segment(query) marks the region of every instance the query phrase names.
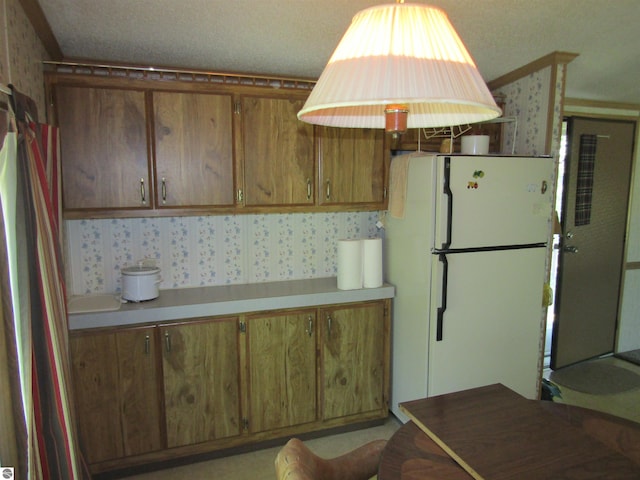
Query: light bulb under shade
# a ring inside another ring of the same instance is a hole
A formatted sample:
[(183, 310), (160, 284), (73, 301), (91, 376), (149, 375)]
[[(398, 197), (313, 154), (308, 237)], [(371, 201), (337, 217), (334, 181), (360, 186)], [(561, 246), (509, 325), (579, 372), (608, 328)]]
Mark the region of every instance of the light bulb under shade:
[[(399, 104), (408, 106), (407, 128), (440, 127), (485, 121), (499, 116), (501, 112), (467, 51), (443, 12), (436, 8), (420, 4), (395, 4), (373, 7), (359, 12), (356, 16), (320, 77), (298, 117), (302, 121), (320, 125), (353, 128), (386, 128), (385, 110), (388, 105)], [(387, 47), (371, 47), (372, 40), (381, 41), (379, 32), (388, 32)], [(404, 44), (408, 53), (403, 54), (401, 48)]]

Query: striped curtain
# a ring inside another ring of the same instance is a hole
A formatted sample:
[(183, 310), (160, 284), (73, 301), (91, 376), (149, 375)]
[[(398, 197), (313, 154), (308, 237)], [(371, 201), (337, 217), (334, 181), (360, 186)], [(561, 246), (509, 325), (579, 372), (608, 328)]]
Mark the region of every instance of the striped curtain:
[(65, 288), (61, 252), (60, 238), (58, 141), (57, 128), (35, 123), (26, 108), (31, 102), (14, 90), (13, 97), (18, 123), (19, 138), (18, 151), (18, 201), (24, 204), (25, 244), (20, 246), (27, 255), (18, 253), (18, 258), (27, 262), (28, 286), (20, 287), (29, 291), (28, 307), (21, 312), (22, 317), (28, 317), (31, 345), (31, 395), (32, 411), (27, 413), (27, 432), (29, 440), (29, 479), (38, 480), (43, 479), (70, 480), (90, 477), (78, 450), (75, 424), (73, 418)]

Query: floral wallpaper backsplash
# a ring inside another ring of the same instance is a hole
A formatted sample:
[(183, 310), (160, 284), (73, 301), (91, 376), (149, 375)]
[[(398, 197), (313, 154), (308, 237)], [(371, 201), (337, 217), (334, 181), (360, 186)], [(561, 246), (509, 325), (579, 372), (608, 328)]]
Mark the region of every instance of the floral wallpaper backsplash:
[(120, 268), (133, 265), (140, 261), (155, 263), (161, 270), (162, 283), (160, 289), (252, 283), (337, 276), (337, 239), (376, 238), (382, 234), (376, 226), (380, 212), (337, 212), (333, 213), (307, 213), (118, 219), (80, 220), (65, 220), (66, 248), (67, 289), (69, 295), (109, 293), (121, 293)]

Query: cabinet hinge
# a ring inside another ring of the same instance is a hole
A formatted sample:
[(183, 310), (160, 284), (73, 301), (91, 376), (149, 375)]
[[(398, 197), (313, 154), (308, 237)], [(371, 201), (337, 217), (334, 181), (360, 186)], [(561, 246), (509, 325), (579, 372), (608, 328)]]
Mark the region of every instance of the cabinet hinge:
[(242, 419), (242, 427), (244, 431), (248, 431), (249, 429), (249, 422), (248, 418), (244, 417)]
[(240, 101), (235, 101), (234, 104), (234, 113), (237, 114), (241, 114), (241, 105)]
[(242, 189), (238, 189), (237, 194), (237, 201), (238, 203), (242, 203), (243, 199), (243, 193)]
[(246, 322), (244, 321), (240, 321), (239, 324), (239, 331), (242, 333), (246, 333)]

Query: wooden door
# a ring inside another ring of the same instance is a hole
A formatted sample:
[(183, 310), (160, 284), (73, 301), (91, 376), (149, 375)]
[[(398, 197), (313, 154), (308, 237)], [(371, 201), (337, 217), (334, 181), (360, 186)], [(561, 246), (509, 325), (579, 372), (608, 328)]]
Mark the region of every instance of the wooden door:
[(385, 390), (385, 314), (384, 301), (322, 309), (320, 316), (322, 324), (321, 336), (322, 352), (321, 366), (323, 387), (323, 416), (324, 420), (386, 409)]
[(191, 207), (232, 206), (234, 202), (234, 169), (232, 115), (232, 95), (193, 93), (165, 92), (153, 92), (156, 181), (157, 207)]
[(366, 204), (384, 206), (385, 196), (385, 165), (384, 132), (380, 130), (321, 127), (316, 127), (320, 170), (320, 179), (318, 191), (319, 203), (323, 205), (342, 204)]
[(70, 340), (75, 402), (80, 438), (88, 462), (92, 463), (159, 450), (163, 447), (160, 418), (160, 403), (153, 328), (134, 328), (104, 332), (72, 334)]
[(57, 116), (60, 131), (63, 196), (63, 209), (68, 210), (105, 209), (149, 209), (152, 205), (151, 197), (150, 170), (147, 142), (145, 99), (144, 91), (64, 86), (58, 85), (56, 91)]
[(244, 180), (244, 205), (249, 206), (289, 206), (314, 204), (314, 179), (313, 126), (298, 120), (296, 115), (304, 104), (304, 99), (296, 98), (270, 98), (246, 96), (242, 98), (242, 133)]
[(162, 341), (165, 413), (168, 448), (193, 444), (240, 435), (239, 364), (238, 335), (237, 317), (215, 319), (191, 320), (187, 323), (161, 326), (160, 332)]
[(614, 352), (622, 274), (635, 129), (634, 122), (598, 119), (572, 118), (569, 123), (569, 143), (561, 221), (563, 234), (560, 242), (559, 273), (555, 301), (555, 316), (552, 334), (551, 368), (555, 369), (608, 353)]
[(317, 419), (316, 398), (316, 311), (314, 309), (276, 314), (254, 315), (247, 317), (247, 339), (249, 386), (249, 428), (252, 433), (262, 432), (279, 428), (313, 422)]

